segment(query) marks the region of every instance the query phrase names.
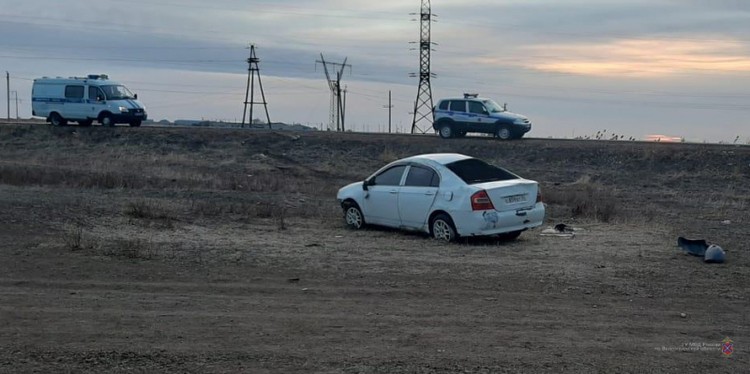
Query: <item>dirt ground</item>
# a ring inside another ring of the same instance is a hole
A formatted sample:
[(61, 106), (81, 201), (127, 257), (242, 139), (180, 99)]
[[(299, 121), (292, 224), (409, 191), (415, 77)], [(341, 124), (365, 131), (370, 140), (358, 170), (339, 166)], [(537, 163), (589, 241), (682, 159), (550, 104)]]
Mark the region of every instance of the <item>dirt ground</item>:
[[(507, 142), (482, 137), (450, 140), (427, 136), (263, 132), (213, 129), (117, 128), (51, 128), (45, 125), (0, 125), (0, 373), (304, 373), (701, 372), (743, 372), (750, 366), (749, 296), (750, 146), (530, 139)], [(360, 180), (386, 162), (411, 154), (454, 151), (486, 159), (542, 184), (547, 208), (546, 228), (561, 222), (579, 228), (574, 239), (541, 235), (542, 229), (527, 231), (513, 243), (480, 238), (445, 245), (424, 236), (374, 228), (354, 232), (345, 228), (334, 195), (343, 184)], [(704, 264), (701, 259), (682, 254), (676, 246), (677, 236), (706, 239), (727, 249), (726, 264)], [(734, 353), (728, 358), (719, 349), (724, 338), (733, 339)]]

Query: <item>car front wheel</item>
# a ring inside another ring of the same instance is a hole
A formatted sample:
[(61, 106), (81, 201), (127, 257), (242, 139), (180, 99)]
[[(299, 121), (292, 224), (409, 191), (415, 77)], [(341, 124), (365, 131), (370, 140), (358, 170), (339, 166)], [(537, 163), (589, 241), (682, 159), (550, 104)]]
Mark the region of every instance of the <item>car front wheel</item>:
[(434, 238), (443, 241), (447, 242), (451, 242), (455, 241), (458, 237), (456, 230), (451, 218), (444, 214), (439, 214), (432, 220), (431, 227), (431, 231)]
[(346, 202), (344, 205), (344, 215), (345, 221), (348, 227), (354, 229), (359, 229), (363, 228), (365, 224), (364, 217), (361, 210), (357, 204), (353, 202)]
[(499, 139), (504, 140), (508, 140), (512, 139), (513, 135), (509, 127), (507, 126), (501, 126), (496, 130), (496, 135)]

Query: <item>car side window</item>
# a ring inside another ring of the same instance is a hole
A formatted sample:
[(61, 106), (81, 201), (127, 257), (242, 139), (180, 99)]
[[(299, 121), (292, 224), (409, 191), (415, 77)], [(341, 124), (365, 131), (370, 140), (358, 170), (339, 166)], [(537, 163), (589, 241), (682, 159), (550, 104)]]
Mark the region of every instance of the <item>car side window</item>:
[(479, 102), (471, 101), (468, 102), (469, 106), (469, 112), (475, 114), (486, 114), (488, 113), (483, 104)]
[(448, 110), (449, 106), (449, 101), (445, 100), (447, 101), (442, 101), (439, 106), (439, 109), (442, 110)]
[(459, 112), (466, 112), (466, 106), (465, 101), (459, 100), (455, 100), (457, 101), (451, 101), (450, 104), (450, 111)]
[(69, 99), (82, 99), (84, 96), (84, 86), (71, 85), (65, 87), (65, 97)]
[(405, 182), (405, 186), (420, 187), (437, 187), (439, 184), (439, 178), (436, 172), (431, 169), (423, 167), (417, 166), (411, 166)]
[(395, 166), (384, 171), (376, 176), (373, 180), (371, 184), (381, 186), (399, 186), (400, 182), (406, 167), (407, 166)]

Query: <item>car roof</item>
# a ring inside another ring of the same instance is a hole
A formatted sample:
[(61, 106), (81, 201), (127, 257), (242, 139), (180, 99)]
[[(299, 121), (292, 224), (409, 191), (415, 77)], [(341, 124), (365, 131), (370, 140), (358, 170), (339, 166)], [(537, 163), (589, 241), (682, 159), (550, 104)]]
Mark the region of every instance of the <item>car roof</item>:
[(455, 153), (435, 153), (431, 154), (424, 154), (412, 156), (399, 161), (412, 161), (427, 160), (435, 162), (439, 164), (444, 165), (454, 162), (466, 159), (470, 159), (471, 157), (466, 155)]
[(490, 98), (480, 97), (468, 97), (470, 98), (462, 97), (456, 97), (454, 98), (445, 98), (440, 100), (441, 102), (444, 101), (455, 101), (459, 100), (476, 101), (482, 101), (491, 100)]

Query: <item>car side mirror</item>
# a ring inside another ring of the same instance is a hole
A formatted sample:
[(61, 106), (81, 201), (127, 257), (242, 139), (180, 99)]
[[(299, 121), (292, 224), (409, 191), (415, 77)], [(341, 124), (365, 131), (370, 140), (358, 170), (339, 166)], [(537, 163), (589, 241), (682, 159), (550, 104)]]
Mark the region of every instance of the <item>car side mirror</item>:
[(369, 180), (364, 180), (362, 184), (362, 187), (364, 191), (368, 191), (368, 187), (370, 184)]
[(134, 99), (138, 100), (136, 99), (138, 99), (138, 95), (136, 94), (134, 94)]

